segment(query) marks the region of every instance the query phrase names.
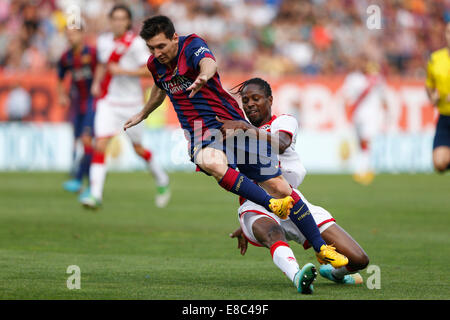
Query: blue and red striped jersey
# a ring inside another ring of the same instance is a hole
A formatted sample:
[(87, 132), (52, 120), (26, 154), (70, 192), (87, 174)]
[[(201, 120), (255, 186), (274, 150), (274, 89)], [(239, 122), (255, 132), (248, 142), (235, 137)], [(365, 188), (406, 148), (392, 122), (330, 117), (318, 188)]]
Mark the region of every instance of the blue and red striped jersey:
[(237, 120), (245, 120), (244, 114), (238, 103), (227, 91), (223, 89), (218, 72), (191, 98), (188, 97), (191, 92), (186, 90), (195, 80), (200, 72), (199, 62), (206, 57), (215, 59), (206, 42), (195, 34), (191, 34), (190, 36), (179, 36), (178, 53), (175, 59), (177, 63), (171, 68), (161, 63), (152, 55), (148, 60), (147, 67), (152, 74), (156, 85), (167, 93), (177, 114), (181, 127), (190, 132), (192, 141), (194, 130), (194, 121), (200, 121), (202, 126), (202, 135), (208, 129), (219, 129), (222, 124), (216, 120), (216, 116), (222, 119)]
[(77, 111), (82, 114), (85, 113), (88, 107), (88, 101), (93, 98), (90, 92), (96, 66), (96, 49), (85, 45), (81, 50), (76, 52), (72, 49), (67, 50), (61, 57), (58, 63), (58, 75), (61, 80), (65, 77), (66, 73), (70, 72), (72, 76), (71, 93), (72, 104), (75, 108), (79, 108)]

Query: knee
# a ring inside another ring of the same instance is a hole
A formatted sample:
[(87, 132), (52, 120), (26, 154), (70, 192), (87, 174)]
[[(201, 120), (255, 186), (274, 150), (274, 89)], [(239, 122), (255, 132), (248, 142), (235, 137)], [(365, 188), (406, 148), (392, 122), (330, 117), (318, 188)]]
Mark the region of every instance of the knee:
[(205, 148), (197, 155), (195, 159), (195, 163), (203, 170), (214, 177), (218, 181), (223, 178), (228, 169), (228, 166), (226, 158), (223, 152), (213, 149)]
[(93, 147), (96, 152), (104, 153), (106, 152), (106, 148), (108, 144), (109, 140), (107, 139), (99, 139), (94, 143)]
[(351, 269), (358, 270), (362, 270), (366, 268), (368, 266), (369, 262), (369, 258), (365, 252), (360, 252), (350, 258), (349, 259), (349, 264), (348, 264)]
[(286, 238), (285, 237), (284, 232), (280, 225), (276, 224), (272, 225), (274, 226), (271, 226), (267, 233), (267, 236), (262, 243), (263, 243), (263, 245), (269, 248), (275, 243), (278, 241), (282, 241), (286, 242)]
[(81, 138), (81, 139), (83, 146), (87, 147), (91, 147), (92, 145), (92, 139), (91, 137), (87, 135), (83, 135)]
[(282, 198), (291, 195), (292, 191), (292, 189), (285, 179), (280, 176), (279, 176), (266, 181), (263, 186), (267, 191), (268, 189), (268, 193), (274, 197), (278, 198)]
[(444, 173), (447, 170), (450, 163), (450, 149), (440, 147), (436, 149), (435, 150), (433, 154), (433, 164), (436, 171), (440, 173)]
[(439, 160), (435, 160), (434, 162), (434, 166), (435, 170), (439, 173), (443, 173), (447, 170), (449, 163), (448, 163), (445, 161)]

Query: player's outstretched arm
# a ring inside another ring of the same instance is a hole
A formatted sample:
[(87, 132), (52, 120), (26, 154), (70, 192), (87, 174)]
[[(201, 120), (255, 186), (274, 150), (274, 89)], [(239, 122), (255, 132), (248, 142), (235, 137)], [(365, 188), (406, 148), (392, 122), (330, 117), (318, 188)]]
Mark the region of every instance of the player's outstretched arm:
[(166, 96), (166, 92), (158, 87), (159, 86), (154, 85), (151, 91), (150, 97), (142, 110), (125, 122), (124, 126), (124, 130), (136, 125), (145, 119), (156, 109), (162, 104)]
[(214, 76), (217, 71), (217, 65), (215, 61), (211, 58), (206, 57), (199, 61), (200, 71), (200, 72), (198, 76), (192, 85), (187, 88), (186, 90), (192, 92), (189, 94), (189, 98), (192, 98), (203, 86), (210, 79)]

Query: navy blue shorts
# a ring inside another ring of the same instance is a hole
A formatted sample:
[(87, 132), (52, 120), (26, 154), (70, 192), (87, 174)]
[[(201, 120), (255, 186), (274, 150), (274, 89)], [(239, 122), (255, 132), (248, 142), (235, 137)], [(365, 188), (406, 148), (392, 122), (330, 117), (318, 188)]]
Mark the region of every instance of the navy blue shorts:
[(77, 140), (82, 134), (89, 134), (92, 138), (94, 135), (94, 121), (95, 113), (93, 99), (89, 99), (86, 112), (84, 113), (76, 112), (72, 117), (72, 122), (74, 129), (74, 135)]
[[(279, 162), (277, 153), (272, 151), (271, 145), (269, 143), (261, 142), (254, 138), (250, 138), (240, 135), (240, 136), (228, 138), (226, 141), (220, 138), (206, 141), (202, 141), (195, 146), (191, 148), (191, 161), (197, 164), (194, 160), (195, 157), (200, 150), (208, 146), (222, 151), (226, 154), (228, 161), (228, 166), (234, 169), (238, 169), (243, 174), (256, 182), (262, 182), (281, 175), (281, 171), (279, 167)], [(204, 172), (201, 168), (200, 171)]]
[(437, 123), (435, 136), (434, 138), (433, 145), (433, 149), (434, 149), (440, 146), (445, 146), (450, 147), (450, 116), (440, 115)]

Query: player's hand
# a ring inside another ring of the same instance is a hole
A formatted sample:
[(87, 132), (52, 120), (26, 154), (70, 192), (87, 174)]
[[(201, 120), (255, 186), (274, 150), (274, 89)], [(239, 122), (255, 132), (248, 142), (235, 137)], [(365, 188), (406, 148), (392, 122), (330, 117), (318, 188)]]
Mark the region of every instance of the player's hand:
[(252, 126), (244, 121), (238, 120), (232, 120), (222, 119), (216, 116), (216, 120), (221, 123), (222, 123), (222, 127), (220, 129), (224, 137), (227, 138), (233, 135), (236, 130), (241, 130), (246, 131), (253, 128), (252, 127)]
[(186, 90), (192, 92), (189, 94), (189, 98), (191, 98), (205, 85), (208, 80), (206, 75), (199, 75), (192, 85), (187, 88)]
[(101, 92), (101, 91), (99, 83), (95, 82), (93, 84), (92, 82), (91, 90), (91, 94), (96, 98), (100, 96)]
[(118, 63), (109, 63), (107, 67), (108, 67), (108, 71), (112, 74), (110, 75), (120, 75), (124, 74), (124, 70), (120, 67)]
[(241, 255), (245, 255), (246, 252), (248, 247), (248, 240), (244, 237), (243, 232), (241, 228), (239, 228), (229, 235), (232, 238), (237, 238), (238, 242), (238, 247), (236, 248), (240, 249), (240, 251)]
[(142, 113), (139, 113), (128, 119), (124, 125), (124, 131), (125, 131), (130, 128), (138, 124), (146, 118), (146, 117), (143, 116)]
[(431, 94), (431, 101), (432, 105), (437, 106), (438, 103), (440, 99), (440, 95), (438, 90), (434, 90)]

